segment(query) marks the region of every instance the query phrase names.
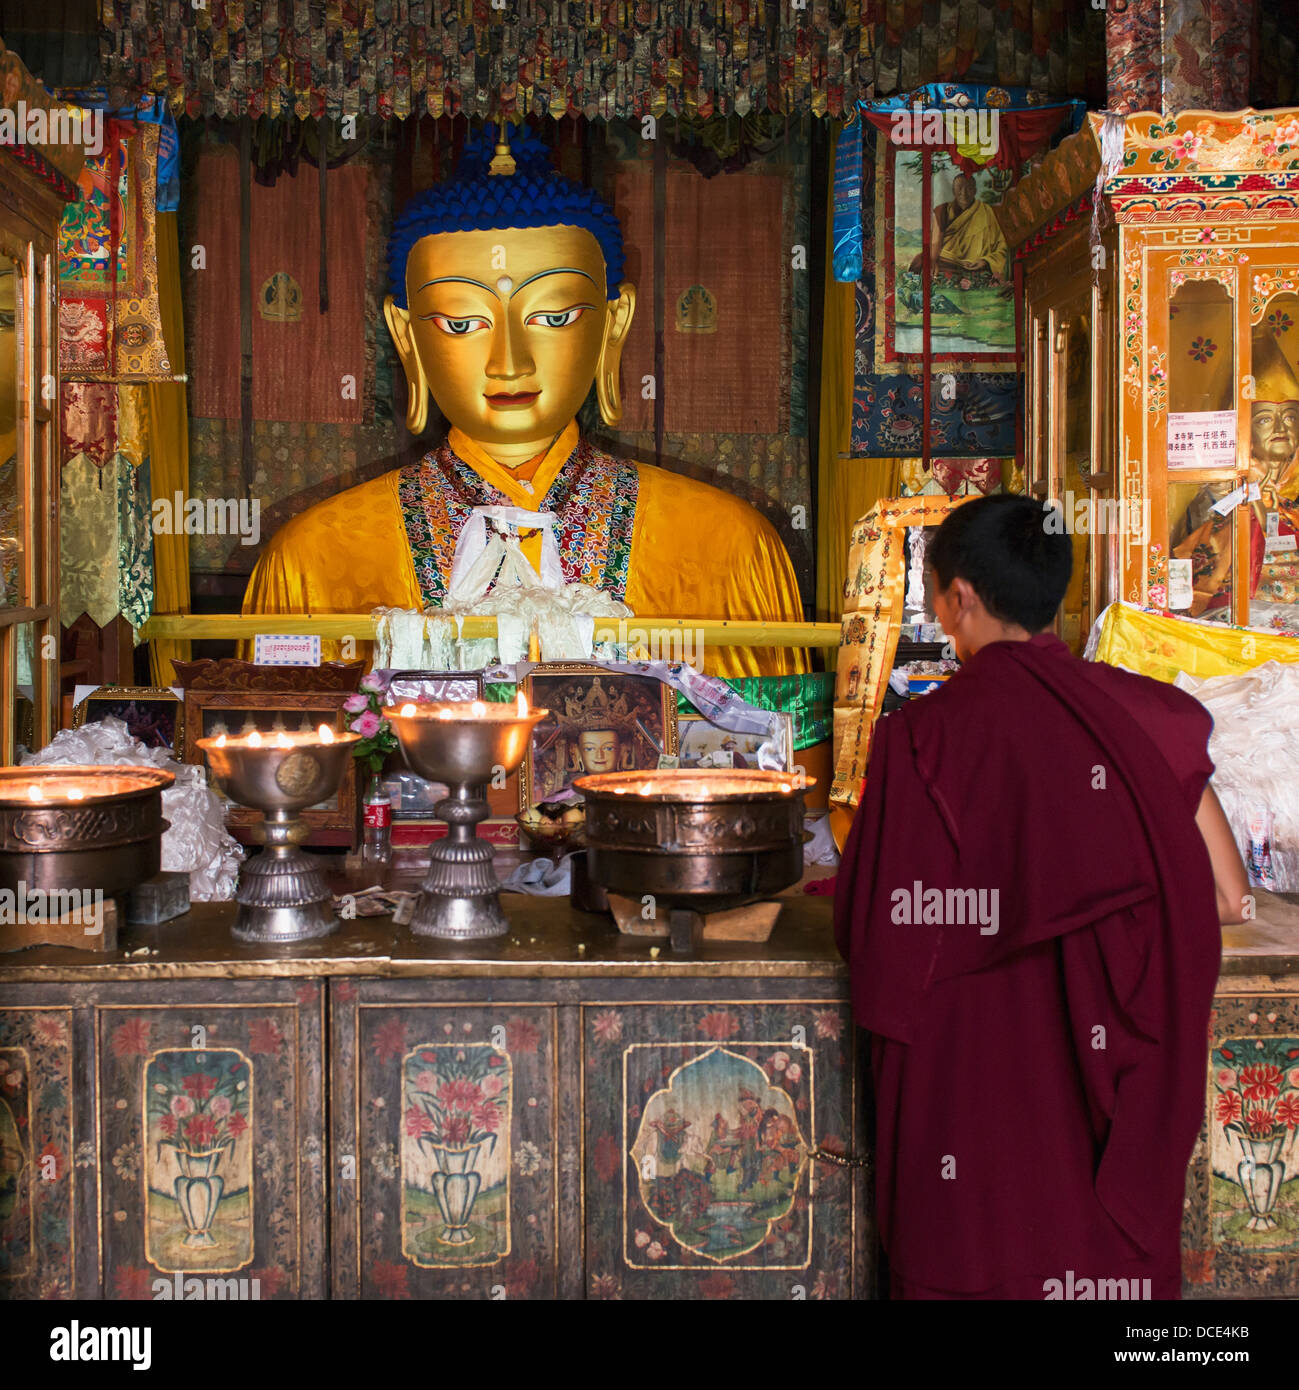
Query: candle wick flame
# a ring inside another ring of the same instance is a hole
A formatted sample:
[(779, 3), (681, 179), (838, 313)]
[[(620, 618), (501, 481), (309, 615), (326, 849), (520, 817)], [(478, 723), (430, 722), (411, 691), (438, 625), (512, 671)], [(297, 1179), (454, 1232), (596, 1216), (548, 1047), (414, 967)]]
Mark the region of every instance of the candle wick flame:
[(473, 701), (471, 705), (471, 713), (474, 718), (482, 718), (486, 716), (487, 710), (486, 703), (479, 701)]
[(328, 744), (335, 741), (335, 736), (333, 731), (329, 725), (322, 723), (318, 728), (317, 732), (322, 742)]

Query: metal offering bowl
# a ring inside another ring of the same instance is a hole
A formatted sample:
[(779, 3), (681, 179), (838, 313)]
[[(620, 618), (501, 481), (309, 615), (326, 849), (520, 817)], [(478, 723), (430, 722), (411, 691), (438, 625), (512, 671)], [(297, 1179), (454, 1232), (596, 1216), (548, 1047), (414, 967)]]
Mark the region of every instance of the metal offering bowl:
[(815, 781), (785, 773), (754, 770), (684, 769), (588, 775), (573, 784), (586, 798), (585, 829), (590, 879), (610, 892), (640, 898), (648, 894), (670, 909), (670, 934), (674, 949), (689, 950), (703, 914), (734, 908), (777, 893), (799, 879), (803, 869), (803, 794)]
[(407, 703), (384, 708), (411, 770), (428, 780), (447, 784), (450, 794), (434, 806), (434, 814), (448, 824), (447, 836), (431, 845), (429, 866), (410, 922), (414, 935), (460, 941), (488, 938), (508, 933), (508, 926), (500, 902), (492, 847), (476, 837), (476, 826), (489, 812), (485, 788), (497, 769), (507, 775), (522, 763), (533, 729), (550, 713), (543, 708), (520, 714), (515, 704), (477, 702)]
[(172, 773), (150, 767), (51, 765), (0, 768), (0, 884), (13, 891), (21, 881), (30, 889), (47, 892), (100, 889), (106, 897), (117, 897), (160, 872), (161, 835), (168, 826), (162, 815), (161, 792), (175, 782)]
[(327, 935), (336, 929), (330, 890), (318, 861), (298, 847), (309, 832), (299, 812), (330, 797), (340, 784), (359, 734), (337, 733), (325, 743), (317, 733), (265, 734), (258, 745), (243, 737), (209, 737), (198, 740), (218, 788), (230, 799), (265, 814), (266, 849), (242, 864), (235, 896), (239, 905), (232, 933), (239, 940), (261, 942), (297, 942)]
[(274, 735), (265, 735), (259, 747), (248, 744), (246, 737), (221, 739), (208, 736), (197, 741), (210, 766), (214, 781), (231, 800), (268, 814), (298, 812), (327, 798), (337, 789), (359, 736), (351, 733), (336, 734), (333, 743), (323, 743), (317, 734), (283, 734), (291, 747), (279, 746)]

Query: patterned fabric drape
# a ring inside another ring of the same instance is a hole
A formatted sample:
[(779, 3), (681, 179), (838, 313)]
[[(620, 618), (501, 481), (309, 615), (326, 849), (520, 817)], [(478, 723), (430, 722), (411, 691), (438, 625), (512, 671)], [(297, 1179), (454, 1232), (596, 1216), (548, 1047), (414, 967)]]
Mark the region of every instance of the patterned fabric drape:
[(1125, 115), (1145, 111), (1167, 114), (1184, 110), (1236, 111), (1250, 105), (1250, 58), (1256, 0), (1166, 0), (1162, 5), (1132, 4), (1107, 10), (1106, 33), (1109, 109)]
[(516, 114), (636, 119), (646, 114), (704, 117), (766, 111), (840, 116), (860, 101), (942, 78), (1033, 87), (1052, 95), (1077, 94), (1101, 70), (1103, 12), (1063, 0), (804, 0), (803, 5), (742, 0), (716, 6), (688, 0), (662, 5), (633, 0), (515, 0), (501, 12), (481, 0), (435, 5), (427, 0), (359, 7), (286, 0), (276, 5), (199, 6), (166, 0), (102, 0), (101, 50), (106, 78), (125, 95), (146, 90), (165, 96), (176, 115), (306, 117)]

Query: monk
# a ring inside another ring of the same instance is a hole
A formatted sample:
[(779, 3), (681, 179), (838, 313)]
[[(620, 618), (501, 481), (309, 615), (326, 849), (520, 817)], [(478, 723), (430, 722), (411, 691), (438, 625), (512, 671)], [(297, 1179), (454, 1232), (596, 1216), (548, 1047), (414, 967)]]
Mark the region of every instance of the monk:
[(933, 536), (926, 559), (935, 611), (964, 665), (942, 688), (881, 719), (836, 888), (836, 936), (850, 967), (855, 1016), (871, 1034), (877, 1118), (875, 1200), (894, 1298), (1057, 1298), (1067, 1279), (1138, 1279), (1136, 1297), (1177, 1298), (1180, 1292), (1179, 1237), (1185, 1170), (1203, 1115), (1208, 1017), (1221, 957), (1219, 922), (1240, 920), (1248, 883), (1226, 819), (1210, 787), (1209, 716), (1195, 699), (1171, 686), (1076, 657), (1048, 630), (1069, 581), (1073, 558), (1069, 536), (1045, 529), (1042, 502), (996, 494), (956, 509)]
[[(588, 189), (557, 174), (542, 143), (527, 133), (495, 148), (491, 126), (467, 142), (456, 177), (414, 198), (395, 221), (388, 253), (393, 287), (383, 309), (408, 385), (407, 427), (416, 435), (426, 428), (430, 392), (450, 425), (448, 435), (421, 460), (318, 503), (287, 523), (273, 538), (250, 580), (243, 611), (251, 613), (366, 612), (379, 606), (429, 610), (445, 603), (460, 532), (476, 508), (509, 506), (552, 516), (563, 580), (588, 584), (624, 601), (640, 616), (799, 622), (803, 612), (792, 565), (776, 528), (743, 499), (693, 479), (608, 454), (580, 435), (577, 415), (593, 385), (603, 420), (613, 426), (621, 416), (620, 363), (636, 304), (635, 287), (623, 279), (623, 240), (616, 216)], [(704, 669), (718, 675), (786, 674), (810, 669), (802, 651), (717, 647), (705, 652)], [(538, 567), (542, 542), (539, 528), (519, 527), (522, 554)]]
[[(958, 173), (952, 181), (952, 201), (937, 205), (932, 212), (930, 243), (931, 275), (938, 270), (979, 272), (987, 271), (998, 284), (1005, 279), (1008, 254), (1005, 238), (992, 208), (977, 198), (974, 179), (968, 174)], [(924, 255), (922, 251), (914, 257), (909, 268), (917, 273), (923, 268)]]

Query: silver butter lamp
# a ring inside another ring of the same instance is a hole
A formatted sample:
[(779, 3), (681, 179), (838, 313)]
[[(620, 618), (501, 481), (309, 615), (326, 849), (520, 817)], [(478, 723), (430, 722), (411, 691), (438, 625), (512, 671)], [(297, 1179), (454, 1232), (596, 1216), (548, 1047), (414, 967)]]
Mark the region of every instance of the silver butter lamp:
[(391, 723), (407, 762), (420, 777), (449, 786), (449, 795), (435, 805), (434, 813), (449, 826), (447, 836), (431, 846), (429, 866), (410, 922), (414, 935), (460, 941), (489, 938), (506, 934), (509, 928), (500, 901), (492, 846), (476, 837), (476, 825), (489, 814), (486, 785), (498, 771), (507, 776), (523, 762), (533, 728), (549, 714), (548, 710), (529, 710), (522, 696), (515, 702), (500, 704), (482, 702), (408, 703), (384, 708), (383, 715)]
[(264, 813), (266, 849), (242, 864), (235, 895), (239, 907), (231, 933), (238, 939), (251, 942), (292, 943), (327, 936), (337, 928), (331, 894), (319, 861), (299, 848), (310, 832), (299, 813), (333, 795), (342, 779), (359, 736), (353, 733), (337, 733), (324, 724), (314, 733), (251, 733), (237, 736), (222, 735), (198, 739), (218, 788), (233, 801)]

